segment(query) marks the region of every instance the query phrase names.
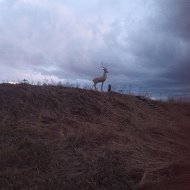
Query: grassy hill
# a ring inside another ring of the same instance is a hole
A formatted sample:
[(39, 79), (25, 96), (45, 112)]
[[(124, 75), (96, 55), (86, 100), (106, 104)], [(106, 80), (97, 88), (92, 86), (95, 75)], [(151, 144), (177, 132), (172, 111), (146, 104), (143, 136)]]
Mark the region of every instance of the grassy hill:
[(116, 189), (127, 190), (135, 189), (140, 190), (190, 190), (190, 104), (186, 103), (166, 102), (165, 103), (151, 100), (140, 97), (131, 96), (114, 93), (106, 93), (74, 88), (67, 88), (59, 86), (35, 86), (24, 84), (13, 85), (7, 84), (0, 84), (0, 189), (5, 190), (41, 190), (82, 189), (87, 190), (91, 189), (106, 190)]

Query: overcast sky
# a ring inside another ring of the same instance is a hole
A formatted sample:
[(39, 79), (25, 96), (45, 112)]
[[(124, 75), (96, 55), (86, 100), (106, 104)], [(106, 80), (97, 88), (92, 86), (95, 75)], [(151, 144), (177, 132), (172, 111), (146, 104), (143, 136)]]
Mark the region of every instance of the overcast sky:
[(82, 84), (92, 85), (91, 79), (102, 74), (101, 61), (105, 62), (109, 71), (107, 82), (105, 86), (110, 83), (116, 89), (128, 89), (131, 85), (131, 90), (138, 91), (148, 91), (154, 96), (162, 94), (166, 96), (170, 95), (174, 95), (190, 94), (190, 0), (76, 0), (0, 0), (0, 81), (6, 80), (10, 81), (21, 80), (25, 78), (29, 80), (42, 80), (51, 78), (57, 81), (76, 81)]

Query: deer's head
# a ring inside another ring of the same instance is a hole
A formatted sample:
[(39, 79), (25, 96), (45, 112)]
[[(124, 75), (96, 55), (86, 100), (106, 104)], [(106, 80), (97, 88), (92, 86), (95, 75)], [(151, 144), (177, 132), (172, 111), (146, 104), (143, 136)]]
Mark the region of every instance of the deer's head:
[(102, 63), (102, 67), (105, 73), (109, 73), (106, 67), (106, 66), (103, 65), (103, 61)]

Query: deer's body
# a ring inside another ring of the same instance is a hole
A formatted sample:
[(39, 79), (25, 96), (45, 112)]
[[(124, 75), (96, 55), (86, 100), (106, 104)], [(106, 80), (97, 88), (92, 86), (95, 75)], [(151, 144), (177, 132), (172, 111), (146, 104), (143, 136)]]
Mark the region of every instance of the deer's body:
[(108, 71), (107, 70), (103, 65), (102, 63), (103, 70), (104, 72), (102, 76), (101, 77), (97, 77), (92, 80), (94, 84), (93, 83), (93, 87), (94, 87), (96, 91), (97, 89), (96, 85), (99, 83), (102, 83), (101, 88), (101, 92), (103, 89), (102, 90), (103, 86), (103, 85), (106, 79), (107, 79), (107, 75)]

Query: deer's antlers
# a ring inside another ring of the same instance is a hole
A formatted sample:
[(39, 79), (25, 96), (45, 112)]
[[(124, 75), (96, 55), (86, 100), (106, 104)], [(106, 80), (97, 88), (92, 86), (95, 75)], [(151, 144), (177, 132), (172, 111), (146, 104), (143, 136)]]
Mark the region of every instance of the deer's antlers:
[(101, 62), (103, 70), (107, 70), (106, 65), (104, 67), (103, 62), (104, 61)]

